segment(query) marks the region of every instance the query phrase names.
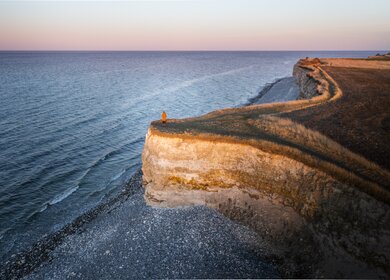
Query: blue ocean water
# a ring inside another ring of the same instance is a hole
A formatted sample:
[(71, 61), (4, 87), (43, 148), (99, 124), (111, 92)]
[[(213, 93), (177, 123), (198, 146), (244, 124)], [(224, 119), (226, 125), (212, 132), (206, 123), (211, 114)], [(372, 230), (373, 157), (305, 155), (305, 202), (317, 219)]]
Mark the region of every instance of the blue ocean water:
[(164, 109), (170, 118), (179, 118), (199, 115), (216, 109), (242, 105), (259, 92), (266, 83), (282, 77), (290, 76), (295, 62), (301, 57), (366, 57), (377, 52), (366, 52), (0, 52), (0, 264), (12, 254), (26, 248), (43, 236), (59, 229), (85, 211), (118, 192), (140, 166), (140, 157), (148, 124), (159, 117)]

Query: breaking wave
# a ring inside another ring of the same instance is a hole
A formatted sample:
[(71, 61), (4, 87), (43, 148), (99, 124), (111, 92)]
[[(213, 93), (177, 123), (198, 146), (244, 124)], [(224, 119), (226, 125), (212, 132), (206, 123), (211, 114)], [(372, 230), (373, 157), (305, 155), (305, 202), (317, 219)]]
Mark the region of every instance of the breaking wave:
[(53, 205), (58, 203), (62, 201), (72, 194), (73, 193), (79, 189), (79, 185), (76, 186), (68, 189), (62, 193), (56, 196), (47, 204), (52, 205)]

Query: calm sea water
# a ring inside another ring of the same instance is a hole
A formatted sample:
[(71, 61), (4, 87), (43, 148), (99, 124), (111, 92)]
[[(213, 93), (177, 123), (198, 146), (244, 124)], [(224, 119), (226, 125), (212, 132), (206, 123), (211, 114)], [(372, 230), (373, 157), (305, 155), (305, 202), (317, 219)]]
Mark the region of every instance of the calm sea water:
[(31, 52), (0, 52), (0, 263), (19, 250), (25, 249), (44, 235), (59, 229), (85, 211), (118, 192), (140, 166), (140, 156), (148, 126), (151, 120), (159, 119), (163, 109), (172, 119), (199, 115), (219, 108), (243, 105), (259, 92), (266, 83), (281, 77), (290, 76), (295, 62), (302, 57), (365, 57), (377, 52)]

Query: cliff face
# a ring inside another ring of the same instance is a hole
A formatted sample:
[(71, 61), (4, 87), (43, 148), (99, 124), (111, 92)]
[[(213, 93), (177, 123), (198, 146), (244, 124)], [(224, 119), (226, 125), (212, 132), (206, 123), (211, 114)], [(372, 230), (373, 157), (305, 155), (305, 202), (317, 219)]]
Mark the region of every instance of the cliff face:
[[(146, 201), (153, 206), (170, 207), (193, 205), (205, 205), (214, 208), (233, 219), (246, 224), (256, 230), (266, 240), (272, 243), (278, 255), (286, 259), (281, 265), (285, 272), (285, 276), (334, 277), (385, 277), (389, 275), (390, 259), (390, 210), (388, 204), (382, 202), (350, 185), (342, 182), (312, 164), (308, 165), (287, 155), (273, 153), (271, 148), (266, 149), (262, 144), (254, 145), (249, 141), (245, 142), (235, 141), (226, 136), (224, 140), (176, 134), (162, 133), (151, 128), (147, 135), (142, 158)], [(318, 76), (325, 75), (310, 65), (298, 66), (294, 67), (294, 74), (300, 87), (302, 98), (324, 98), (321, 94), (322, 83), (318, 81)], [(322, 140), (314, 138), (310, 141)]]
[[(389, 261), (382, 256), (387, 256), (390, 244), (386, 231), (389, 227), (390, 214), (387, 206), (371, 197), (337, 181), (323, 172), (309, 167), (297, 161), (281, 156), (268, 153), (247, 145), (158, 136), (148, 132), (143, 157), (142, 156), (146, 199), (150, 205), (162, 207), (170, 207), (194, 205), (206, 205), (214, 208), (231, 218), (243, 222), (256, 230), (267, 240), (276, 245), (277, 250), (287, 250), (291, 257), (299, 255), (301, 268), (309, 272), (303, 263), (318, 263), (317, 275), (338, 277), (346, 265), (353, 268), (350, 275), (372, 277), (377, 273), (370, 270), (365, 262), (385, 268)], [(326, 262), (320, 255), (327, 256)]]
[(312, 76), (312, 74), (313, 70), (309, 68), (303, 68), (298, 65), (300, 64), (296, 64), (294, 67), (293, 71), (293, 75), (295, 78), (300, 89), (300, 94), (299, 99), (309, 99), (319, 95), (319, 93), (317, 89), (318, 83)]
[(283, 198), (283, 204), (291, 207), (300, 214), (307, 217), (313, 216), (323, 202), (333, 198), (341, 187), (333, 178), (320, 171), (309, 167), (295, 160), (278, 155), (265, 152), (252, 146), (238, 143), (228, 143), (187, 138), (156, 136), (150, 130), (146, 138), (144, 152), (142, 157), (143, 165), (144, 181), (146, 185), (146, 196), (150, 199), (154, 197), (158, 200), (160, 205), (171, 206), (176, 206), (187, 202), (172, 201), (169, 197), (162, 199), (166, 190), (176, 189), (180, 191), (185, 189), (192, 190), (211, 191), (232, 188), (243, 189), (247, 188), (254, 189), (272, 197), (278, 195)]

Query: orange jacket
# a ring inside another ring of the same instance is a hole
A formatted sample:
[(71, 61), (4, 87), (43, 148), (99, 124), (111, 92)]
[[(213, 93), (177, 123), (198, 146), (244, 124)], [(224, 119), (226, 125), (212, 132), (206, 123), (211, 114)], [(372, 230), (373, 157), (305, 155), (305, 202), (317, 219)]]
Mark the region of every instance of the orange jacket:
[(165, 123), (167, 119), (167, 115), (165, 111), (163, 111), (162, 114), (161, 118), (163, 123)]

